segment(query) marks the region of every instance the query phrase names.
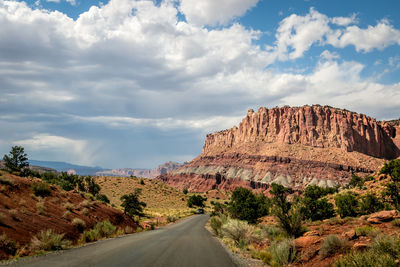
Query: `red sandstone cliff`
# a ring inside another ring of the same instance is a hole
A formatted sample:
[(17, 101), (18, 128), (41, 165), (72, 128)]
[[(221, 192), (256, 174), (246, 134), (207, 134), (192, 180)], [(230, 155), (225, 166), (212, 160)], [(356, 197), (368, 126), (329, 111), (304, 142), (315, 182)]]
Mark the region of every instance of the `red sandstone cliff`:
[(326, 106), (312, 106), (272, 108), (274, 109), (261, 108), (256, 112), (249, 110), (246, 116), (237, 127), (207, 135), (202, 154), (187, 165), (166, 175), (158, 177), (171, 185), (195, 191), (205, 191), (212, 188), (231, 189), (237, 186), (248, 186), (254, 188), (266, 189), (270, 183), (274, 182), (295, 188), (302, 188), (309, 184), (318, 184), (322, 186), (330, 186), (347, 182), (352, 173), (363, 175), (373, 172), (382, 165), (385, 159), (391, 159), (400, 156), (400, 125), (399, 121), (380, 122), (365, 115)]

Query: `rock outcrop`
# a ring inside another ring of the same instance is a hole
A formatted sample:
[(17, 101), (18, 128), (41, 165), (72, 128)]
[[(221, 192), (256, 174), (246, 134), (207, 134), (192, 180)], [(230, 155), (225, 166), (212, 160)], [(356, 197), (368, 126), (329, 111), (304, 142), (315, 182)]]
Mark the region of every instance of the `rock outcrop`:
[(238, 186), (247, 186), (255, 189), (266, 190), (272, 182), (300, 189), (309, 184), (317, 184), (321, 186), (332, 186), (347, 182), (353, 173), (364, 176), (376, 170), (381, 166), (386, 159), (392, 159), (400, 156), (400, 120), (381, 122), (365, 115), (326, 106), (312, 106), (272, 108), (273, 109), (261, 108), (256, 112), (249, 110), (246, 116), (237, 127), (207, 135), (201, 155), (185, 166), (166, 175), (159, 176), (163, 181), (181, 188), (187, 188), (194, 191), (205, 191), (213, 188), (232, 189)]
[(127, 177), (132, 176), (148, 178), (154, 178), (160, 175), (169, 173), (170, 172), (179, 168), (185, 165), (187, 163), (181, 163), (173, 162), (169, 161), (171, 162), (166, 162), (158, 166), (157, 168), (153, 169), (141, 169), (123, 168), (119, 169), (105, 170), (100, 172), (96, 172), (97, 177), (98, 176), (114, 176)]

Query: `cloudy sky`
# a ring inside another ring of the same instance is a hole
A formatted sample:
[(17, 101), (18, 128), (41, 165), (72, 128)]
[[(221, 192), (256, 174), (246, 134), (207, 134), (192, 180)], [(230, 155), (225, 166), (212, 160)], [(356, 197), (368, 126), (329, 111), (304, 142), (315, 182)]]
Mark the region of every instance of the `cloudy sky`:
[(23, 145), (31, 159), (59, 161), (110, 168), (129, 167), (152, 168), (167, 160), (187, 161), (200, 154), (206, 133), (231, 127), (239, 122), (249, 108), (270, 107), (286, 105), (325, 104), (355, 111), (381, 119), (400, 118), (400, 0), (338, 0), (334, 1), (300, 0), (112, 0), (108, 1), (68, 0), (0, 1), (0, 154), (6, 154), (12, 145)]

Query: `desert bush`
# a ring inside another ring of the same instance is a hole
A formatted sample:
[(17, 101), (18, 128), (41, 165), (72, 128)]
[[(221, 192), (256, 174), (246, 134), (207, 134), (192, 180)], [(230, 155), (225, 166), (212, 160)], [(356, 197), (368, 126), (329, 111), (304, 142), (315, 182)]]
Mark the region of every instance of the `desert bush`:
[(336, 235), (329, 235), (324, 239), (320, 249), (319, 253), (322, 258), (325, 258), (329, 256), (334, 255), (343, 251), (347, 246), (347, 241), (343, 239)]
[(271, 262), (272, 258), (272, 253), (267, 250), (252, 250), (250, 251), (252, 258), (253, 258), (261, 260), (266, 264), (269, 264)]
[(261, 230), (263, 230), (264, 231), (266, 236), (271, 240), (273, 240), (280, 236), (283, 236), (284, 234), (284, 233), (281, 228), (279, 228), (273, 225), (261, 225)]
[(145, 185), (145, 183), (143, 179), (140, 179), (140, 183), (141, 185)]
[(386, 188), (384, 192), (384, 196), (387, 196), (390, 200), (391, 204), (395, 206), (397, 210), (400, 210), (400, 159), (396, 159), (389, 162), (390, 163), (385, 163), (384, 167), (381, 169), (380, 173), (385, 174), (387, 174), (391, 176), (391, 180), (388, 184), (387, 182)]
[(177, 217), (173, 215), (168, 215), (166, 219), (168, 223), (174, 222), (179, 219), (177, 218), (179, 217)]
[(90, 208), (91, 206), (91, 205), (90, 201), (86, 200), (83, 200), (79, 205), (80, 208)]
[(296, 251), (293, 240), (289, 239), (283, 239), (285, 240), (275, 241), (270, 246), (269, 250), (272, 256), (272, 258), (271, 263), (270, 261), (271, 266), (287, 266), (295, 260), (296, 256)]
[(373, 237), (378, 235), (379, 231), (376, 227), (374, 227), (366, 225), (367, 226), (363, 226), (355, 228), (356, 235), (359, 236), (369, 236)]
[(0, 184), (4, 185), (13, 186), (14, 184), (14, 182), (8, 178), (4, 176), (0, 175)]
[(71, 215), (71, 212), (68, 210), (64, 212), (63, 217), (64, 218), (69, 220)]
[(32, 238), (31, 245), (32, 249), (37, 250), (51, 251), (52, 250), (60, 250), (64, 249), (68, 246), (70, 245), (70, 241), (64, 239), (64, 234), (59, 234), (55, 233), (53, 229), (47, 229), (49, 230), (44, 230), (39, 233)]
[(113, 225), (107, 220), (105, 220), (105, 221), (97, 223), (93, 229), (84, 231), (82, 235), (82, 237), (83, 241), (88, 242), (92, 242), (106, 237), (110, 237), (115, 233), (116, 229), (117, 228)]
[(246, 241), (246, 237), (248, 236), (250, 229), (250, 227), (246, 221), (242, 221), (234, 219), (229, 219), (226, 223), (222, 225), (221, 229), (222, 235), (231, 239), (235, 242), (236, 246), (240, 244), (240, 242)]
[(227, 206), (225, 204), (218, 202), (212, 202), (213, 210), (211, 214), (211, 216), (216, 216), (221, 214), (225, 214), (227, 209)]
[(357, 216), (358, 212), (358, 207), (359, 203), (355, 195), (351, 193), (344, 193), (338, 195), (334, 198), (337, 209), (337, 211), (341, 218), (348, 217), (353, 217)]
[(44, 199), (40, 199), (38, 203), (36, 205), (37, 210), (38, 214), (42, 215), (46, 215), (46, 208)]
[(9, 237), (5, 234), (1, 234), (3, 235), (0, 235), (0, 250), (4, 251), (7, 255), (9, 255), (13, 256), (16, 254), (17, 250), (17, 245), (15, 241), (8, 238)]
[(36, 182), (32, 183), (31, 187), (35, 196), (45, 197), (51, 194), (51, 191), (49, 185), (45, 183), (41, 182)]
[(333, 265), (335, 267), (375, 267), (379, 266), (392, 267), (398, 266), (395, 259), (386, 254), (377, 254), (370, 251), (358, 252), (353, 251), (348, 254), (338, 259)]
[(386, 254), (390, 256), (395, 259), (399, 259), (400, 253), (400, 238), (386, 235), (379, 235), (373, 240), (371, 248), (376, 254)]
[(83, 208), (82, 210), (82, 214), (86, 216), (89, 214), (89, 209), (87, 208)]
[(378, 199), (375, 195), (371, 194), (364, 195), (366, 196), (361, 197), (360, 206), (360, 213), (363, 214), (370, 214), (384, 209), (384, 203)]
[(270, 201), (267, 197), (262, 194), (256, 195), (250, 190), (246, 188), (239, 187), (234, 190), (231, 197), (231, 200), (228, 205), (228, 210), (233, 218), (241, 220), (245, 220), (251, 223), (256, 223), (257, 219), (268, 214), (270, 207)]
[(400, 219), (396, 219), (392, 221), (391, 224), (396, 227), (400, 227)]
[(110, 201), (106, 195), (104, 194), (98, 194), (96, 197), (96, 199), (102, 202), (106, 203), (110, 203)]
[(212, 216), (210, 220), (210, 226), (212, 229), (215, 235), (220, 236), (221, 234), (222, 220), (217, 216)]
[(72, 225), (81, 232), (86, 228), (86, 222), (79, 218), (74, 218), (72, 221)]
[(125, 234), (130, 234), (135, 232), (133, 228), (130, 226), (126, 226), (124, 229)]
[(183, 194), (185, 194), (185, 196), (188, 192), (188, 189), (186, 188), (184, 189), (183, 190)]
[(365, 181), (360, 177), (354, 174), (353, 173), (350, 181), (348, 185), (351, 188), (353, 188), (357, 186), (360, 188), (363, 186)]
[(75, 207), (72, 203), (68, 202), (64, 204), (64, 206), (68, 211), (72, 211)]

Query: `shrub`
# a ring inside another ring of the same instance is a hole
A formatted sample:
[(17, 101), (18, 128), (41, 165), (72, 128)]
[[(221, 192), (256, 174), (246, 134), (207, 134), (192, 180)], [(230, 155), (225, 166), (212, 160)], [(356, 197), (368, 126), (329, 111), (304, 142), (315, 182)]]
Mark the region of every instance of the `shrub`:
[(145, 185), (145, 183), (143, 179), (141, 179), (140, 182), (141, 185)]
[(337, 207), (337, 211), (341, 218), (348, 217), (353, 217), (357, 216), (358, 208), (358, 201), (355, 195), (351, 193), (343, 193), (345, 194), (341, 194), (337, 195), (334, 199)]
[(117, 228), (113, 225), (107, 220), (102, 222), (97, 223), (93, 229), (84, 231), (82, 235), (82, 239), (86, 242), (92, 242), (103, 238), (112, 236), (115, 232)]
[(377, 266), (394, 267), (398, 265), (395, 260), (386, 254), (381, 254), (371, 253), (370, 251), (362, 252), (357, 252), (353, 251), (348, 254), (342, 257), (336, 261), (333, 265), (335, 267), (373, 267)]
[(396, 238), (386, 235), (381, 235), (379, 236), (378, 236), (373, 240), (371, 249), (377, 254), (387, 254), (393, 258), (398, 259), (400, 255), (400, 240), (398, 237)]
[(279, 236), (282, 236), (284, 233), (281, 228), (279, 228), (273, 225), (260, 225), (261, 229), (265, 232), (266, 236), (270, 239), (273, 240)]
[(15, 185), (14, 184), (14, 182), (6, 177), (1, 175), (0, 176), (0, 184), (11, 186)]
[(222, 222), (221, 218), (217, 216), (212, 216), (210, 220), (210, 225), (215, 235), (220, 236), (221, 234), (221, 228), (223, 223)]
[(360, 177), (354, 174), (353, 173), (350, 181), (348, 185), (349, 185), (349, 187), (353, 188), (357, 186), (360, 188), (364, 185), (364, 180)]
[(64, 206), (68, 211), (72, 211), (75, 207), (72, 203), (68, 202), (64, 204)]
[(287, 202), (287, 198), (288, 194), (292, 193), (293, 190), (274, 183), (271, 185), (272, 189), (270, 192), (273, 196), (273, 213), (278, 219), (280, 227), (286, 232), (288, 236), (292, 236), (296, 237), (300, 236), (304, 233), (304, 229), (302, 225), (302, 221), (304, 217), (303, 211), (304, 209), (301, 202), (297, 201), (294, 203)]
[(400, 159), (396, 159), (389, 162), (390, 163), (385, 163), (384, 167), (379, 171), (383, 174), (387, 174), (391, 176), (391, 180), (386, 186), (384, 193), (385, 196), (389, 197), (390, 201), (399, 211), (400, 207)]
[(194, 206), (200, 207), (204, 207), (205, 206), (204, 203), (207, 199), (208, 198), (204, 198), (200, 195), (194, 195), (190, 196), (187, 202), (187, 206), (191, 208)]
[(129, 234), (134, 233), (134, 229), (130, 226), (126, 226), (124, 229), (124, 233), (127, 234)]
[(143, 216), (143, 208), (146, 207), (146, 203), (140, 201), (139, 198), (141, 191), (140, 189), (136, 188), (134, 192), (128, 195), (123, 195), (121, 198), (122, 203), (121, 205), (124, 209), (124, 213), (131, 217), (136, 216), (134, 215), (140, 216), (138, 217)]
[(185, 194), (185, 196), (188, 192), (188, 189), (184, 188), (186, 189), (183, 189), (183, 194)]
[(304, 203), (303, 208), (303, 212), (306, 219), (311, 219), (312, 221), (321, 220), (327, 219), (333, 217), (335, 213), (334, 208), (332, 203), (330, 203), (323, 197), (330, 193), (336, 190), (333, 188), (324, 188), (314, 185), (312, 185), (305, 188), (304, 197), (302, 201)]
[(226, 211), (227, 207), (226, 205), (219, 202), (212, 202), (213, 210), (211, 214), (211, 216), (216, 216), (222, 214), (224, 214)]
[(357, 227), (355, 230), (357, 236), (376, 236), (379, 232), (379, 230), (377, 228), (373, 227), (366, 225), (368, 226), (365, 226)]
[(269, 249), (270, 252), (272, 256), (271, 265), (272, 266), (286, 266), (293, 262), (295, 260), (296, 256), (296, 250), (294, 244), (294, 242), (290, 239), (283, 239), (285, 240), (278, 241), (274, 241), (271, 245)]
[(96, 196), (96, 199), (102, 202), (106, 203), (110, 203), (110, 201), (106, 195), (104, 194), (100, 194)]
[(360, 213), (363, 214), (370, 214), (384, 209), (384, 205), (383, 202), (378, 199), (375, 195), (371, 194), (368, 194), (362, 197), (361, 196), (360, 207)]
[(342, 239), (336, 235), (329, 235), (324, 239), (319, 253), (322, 258), (325, 258), (329, 256), (334, 255), (343, 251), (347, 246), (347, 241), (343, 239)]
[(89, 214), (89, 209), (87, 208), (83, 208), (82, 210), (82, 214), (86, 216)]
[(51, 194), (51, 191), (49, 185), (45, 183), (39, 182), (36, 182), (32, 183), (31, 187), (35, 196), (45, 197)]
[(88, 200), (84, 200), (80, 203), (79, 207), (80, 205), (80, 208), (90, 208), (91, 206), (90, 202)]
[(222, 225), (221, 229), (223, 236), (229, 237), (230, 238), (234, 241), (236, 245), (239, 245), (239, 243), (245, 241), (246, 237), (249, 233), (250, 229), (250, 227), (246, 221), (242, 221), (234, 219), (229, 219), (226, 223)]
[(71, 215), (71, 212), (68, 210), (64, 212), (63, 217), (64, 218), (69, 220)]
[(234, 190), (232, 194), (231, 200), (228, 205), (228, 209), (232, 217), (237, 219), (249, 221), (247, 222), (251, 223), (256, 223), (257, 219), (268, 214), (270, 206), (270, 200), (262, 194), (256, 195), (250, 190), (245, 188), (239, 187)]
[(396, 227), (400, 227), (400, 219), (396, 219), (392, 221), (391, 224)]
[(17, 245), (15, 241), (14, 240), (10, 240), (6, 234), (2, 234), (1, 236), (0, 234), (0, 250), (4, 251), (7, 255), (11, 255), (13, 256), (16, 254), (17, 250)]
[(174, 222), (179, 219), (175, 216), (171, 215), (170, 215), (166, 217), (168, 218), (166, 219), (168, 223)]
[(265, 264), (269, 264), (270, 263), (272, 259), (272, 255), (269, 251), (265, 250), (251, 250), (251, 256), (256, 259), (262, 260)]
[(79, 218), (74, 218), (72, 222), (72, 225), (81, 232), (86, 228), (86, 222)]
[(65, 249), (66, 247), (70, 245), (70, 241), (66, 240), (64, 240), (64, 234), (59, 234), (55, 233), (52, 229), (47, 229), (49, 230), (42, 231), (38, 234), (32, 238), (31, 245), (34, 250), (42, 250), (46, 251), (57, 250)]
[(46, 208), (45, 203), (43, 199), (42, 199), (36, 204), (37, 212), (38, 214), (42, 215), (46, 215)]

